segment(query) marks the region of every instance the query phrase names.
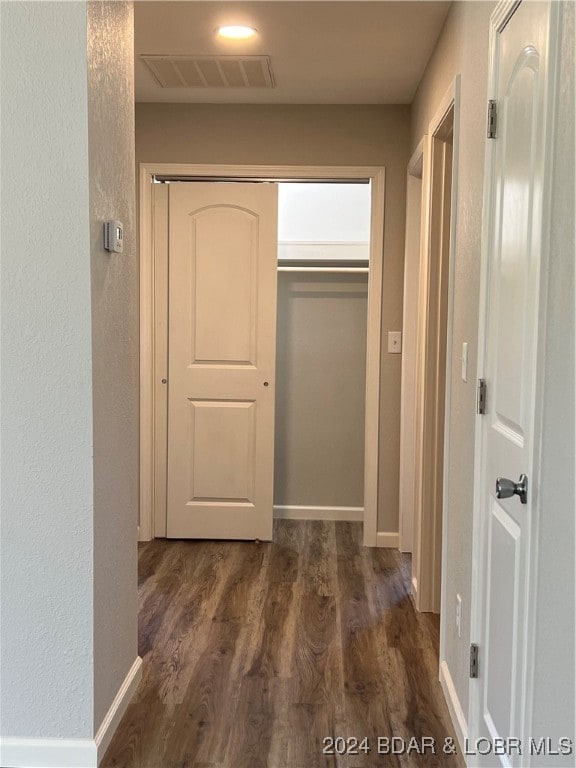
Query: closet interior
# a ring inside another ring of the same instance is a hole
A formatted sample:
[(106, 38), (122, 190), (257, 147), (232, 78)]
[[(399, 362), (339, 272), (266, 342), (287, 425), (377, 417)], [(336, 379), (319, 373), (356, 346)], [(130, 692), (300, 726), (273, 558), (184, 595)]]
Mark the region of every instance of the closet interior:
[(367, 308), (370, 241), (371, 183), (279, 182), (277, 336), (274, 505), (276, 517), (363, 520)]

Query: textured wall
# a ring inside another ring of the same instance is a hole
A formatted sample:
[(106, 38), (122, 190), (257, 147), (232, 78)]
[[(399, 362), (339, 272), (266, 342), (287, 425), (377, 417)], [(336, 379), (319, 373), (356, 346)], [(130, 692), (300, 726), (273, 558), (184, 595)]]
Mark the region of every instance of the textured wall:
[(401, 356), (387, 354), (387, 331), (402, 328), (402, 300), (406, 172), (409, 137), (409, 106), (313, 106), (199, 105), (143, 103), (136, 105), (136, 163), (145, 162), (316, 165), (380, 165), (386, 167), (386, 188), (383, 285), (380, 445), (381, 453), (379, 484), (381, 502), (378, 514), (378, 529), (384, 531), (398, 531), (399, 417)]
[[(134, 149), (131, 3), (14, 2), (2, 4), (2, 102), (11, 108), (2, 110), (2, 455), (2, 524), (1, 727), (4, 738), (92, 739), (137, 654), (136, 536), (137, 514), (137, 404), (138, 380), (137, 275), (134, 216)], [(113, 216), (125, 222), (127, 251), (111, 258), (102, 248), (102, 221)]]
[[(452, 394), (449, 433), (449, 483), (445, 492), (448, 496), (447, 539), (446, 604), (442, 606), (446, 645), (446, 660), (465, 714), (468, 707), (472, 540), (473, 491), (471, 482), (474, 466), (475, 393), (478, 321), (480, 259), (488, 56), (489, 18), (495, 4), (483, 2), (457, 2), (452, 5), (446, 24), (416, 95), (412, 110), (411, 149), (416, 147), (455, 76), (461, 73), (461, 112), (454, 287), (454, 304), (451, 384)], [(465, 340), (469, 346), (468, 383), (462, 382), (459, 365), (462, 344)], [(454, 619), (457, 592), (462, 596), (463, 606), (461, 638), (457, 635)]]
[[(135, 547), (138, 512), (138, 272), (135, 237), (133, 49), (133, 11), (131, 2), (90, 2), (88, 6), (88, 90), (92, 307), (94, 458), (94, 729), (98, 729), (112, 701), (137, 655), (137, 552)], [(106, 219), (119, 219), (124, 225), (124, 254), (111, 254), (103, 249), (102, 224)]]
[(3, 737), (92, 737), (92, 723), (92, 380), (88, 174), (88, 135), (86, 85), (86, 7), (84, 3), (15, 2), (2, 4), (1, 66), (2, 132), (1, 157), (2, 220), (1, 347), (2, 385), (1, 677), (1, 725)]

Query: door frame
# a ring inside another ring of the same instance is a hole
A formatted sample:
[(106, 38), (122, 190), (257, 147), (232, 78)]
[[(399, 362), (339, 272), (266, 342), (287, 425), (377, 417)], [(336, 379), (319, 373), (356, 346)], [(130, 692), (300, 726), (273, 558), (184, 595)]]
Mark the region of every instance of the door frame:
[[(416, 432), (415, 427), (416, 396), (417, 344), (420, 270), (421, 266), (422, 207), (424, 187), (423, 171), (424, 155), (424, 139), (421, 139), (413, 153), (407, 167), (406, 230), (405, 243), (402, 363), (401, 386), (400, 427), (399, 504), (399, 551), (412, 553), (413, 549), (414, 525)], [(418, 241), (412, 249), (409, 234), (409, 224), (413, 224), (414, 236)], [(410, 193), (410, 183), (417, 183), (419, 188), (415, 194)], [(407, 332), (410, 322), (414, 322), (412, 333)]]
[[(445, 600), (447, 558), (446, 535), (449, 510), (447, 499), (451, 402), (451, 385), (453, 349), (454, 279), (455, 265), (460, 127), (460, 78), (458, 74), (445, 94), (424, 136), (422, 217), (418, 331), (417, 336), (417, 366), (415, 432), (415, 498), (412, 595), (418, 611), (439, 613)], [(446, 119), (452, 110), (453, 134), (449, 239), (447, 259), (448, 281), (446, 303), (446, 359), (444, 392), (438, 391), (436, 378), (438, 371), (438, 348), (429, 344), (429, 315), (432, 310), (429, 281), (435, 239), (432, 230), (432, 209), (438, 196), (437, 181), (433, 166), (433, 142), (440, 134)], [(439, 441), (436, 429), (431, 439), (425, 432), (425, 425), (431, 421), (437, 424), (438, 415), (443, 411), (443, 464), (442, 469), (443, 487), (441, 500), (437, 499), (436, 472), (425, 472), (426, 461), (434, 463)], [(444, 639), (443, 623), (441, 620), (440, 643), (440, 661), (443, 657)], [(434, 498), (434, 503), (429, 506), (424, 504), (424, 499)]]
[(166, 280), (155, 264), (153, 209), (152, 185), (154, 176), (190, 176), (215, 180), (219, 178), (258, 179), (354, 180), (370, 179), (372, 192), (371, 200), (370, 267), (368, 275), (368, 301), (366, 379), (363, 543), (367, 546), (377, 546), (382, 538), (377, 536), (379, 445), (382, 278), (383, 268), (385, 191), (385, 168), (373, 166), (310, 166), (186, 164), (170, 163), (141, 163), (139, 168), (140, 298), (140, 476), (139, 541), (154, 539), (157, 499), (165, 488), (166, 461), (162, 459), (163, 447), (157, 443), (165, 440), (165, 433), (157, 422), (167, 416), (167, 388), (160, 381), (167, 376), (167, 345), (162, 345), (155, 331), (162, 314), (167, 312), (167, 307), (158, 306), (156, 300), (156, 285)]
[[(544, 118), (544, 187), (542, 195), (542, 241), (547, 247), (542, 249), (540, 272), (539, 321), (534, 398), (534, 431), (531, 466), (526, 469), (530, 479), (532, 511), (530, 523), (525, 591), (526, 617), (525, 621), (523, 687), (524, 691), (522, 733), (516, 734), (524, 743), (528, 743), (534, 693), (534, 676), (538, 603), (538, 532), (540, 528), (539, 490), (541, 483), (541, 450), (543, 423), (544, 383), (546, 327), (548, 309), (547, 290), (554, 152), (553, 140), (555, 123), (558, 65), (560, 50), (561, 4), (550, 0), (549, 54), (545, 87), (551, 95), (547, 98), (547, 111)], [(471, 597), (470, 642), (480, 645), (482, 641), (485, 571), (483, 513), (481, 504), (483, 437), (483, 416), (477, 414), (475, 433), (473, 526), (472, 530)], [(482, 224), (477, 377), (483, 378), (486, 366), (486, 340), (488, 328), (489, 259), (489, 245), (493, 222), (491, 203), (493, 188), (491, 183), (497, 148), (494, 141), (486, 140), (483, 193), (483, 220)], [(494, 96), (496, 89), (497, 39), (522, 0), (501, 0), (491, 15), (489, 33), (487, 100)], [(472, 745), (478, 736), (482, 715), (482, 695), (481, 678), (471, 678), (469, 684), (468, 740)]]

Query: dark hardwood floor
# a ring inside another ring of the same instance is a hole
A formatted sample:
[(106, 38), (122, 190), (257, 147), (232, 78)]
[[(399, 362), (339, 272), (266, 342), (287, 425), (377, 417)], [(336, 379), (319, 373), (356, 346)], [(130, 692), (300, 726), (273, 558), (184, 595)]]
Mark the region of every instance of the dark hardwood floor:
[[(459, 756), (443, 754), (444, 738), (455, 739), (438, 681), (438, 617), (416, 613), (409, 598), (410, 560), (396, 551), (361, 547), (361, 524), (283, 521), (276, 523), (274, 543), (154, 540), (140, 547), (139, 560), (141, 610), (139, 649), (143, 662), (143, 680), (101, 764), (101, 768), (369, 768), (384, 766), (464, 766)], [(435, 740), (437, 754), (422, 754), (429, 738)], [(326, 737), (335, 739), (333, 754), (323, 754)], [(391, 736), (399, 755), (383, 753)], [(369, 754), (354, 748), (354, 738), (368, 746)]]

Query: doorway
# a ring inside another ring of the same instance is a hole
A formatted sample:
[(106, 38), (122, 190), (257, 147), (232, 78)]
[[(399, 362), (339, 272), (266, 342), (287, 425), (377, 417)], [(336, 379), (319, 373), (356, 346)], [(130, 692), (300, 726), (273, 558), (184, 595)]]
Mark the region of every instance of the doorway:
[[(276, 182), (284, 180), (292, 183), (296, 180), (317, 181), (369, 182), (371, 186), (369, 259), (366, 364), (364, 451), (364, 544), (376, 546), (377, 511), (378, 425), (380, 358), (380, 318), (383, 227), (384, 171), (379, 168), (305, 168), (156, 165), (141, 166), (140, 183), (141, 221), (141, 492), (140, 540), (163, 535), (162, 509), (166, 496), (166, 425), (167, 409), (165, 380), (167, 367), (166, 324), (166, 298), (155, 301), (156, 293), (166, 296), (166, 247), (159, 242), (163, 237), (162, 227), (154, 226), (153, 211), (153, 181), (159, 177), (176, 179), (191, 178), (195, 181)], [(339, 269), (355, 269), (348, 265)]]
[(455, 216), (454, 210), (458, 131), (459, 80), (457, 78), (440, 105), (427, 134), (413, 156), (408, 169), (409, 187), (412, 191), (412, 209), (406, 213), (414, 219), (420, 210), (420, 232), (413, 222), (407, 243), (408, 252), (405, 277), (405, 352), (402, 391), (402, 429), (400, 501), (401, 549), (412, 552), (412, 594), (417, 610), (440, 614), (442, 584), (444, 492), (448, 440), (452, 331), (452, 293)]

